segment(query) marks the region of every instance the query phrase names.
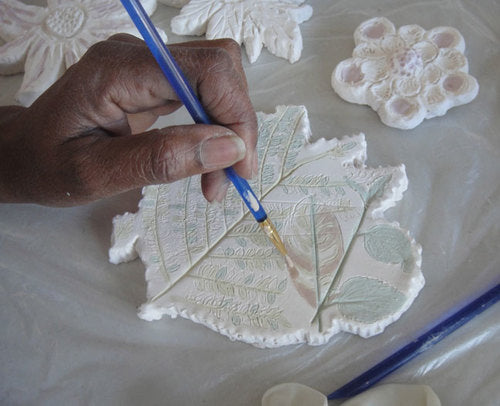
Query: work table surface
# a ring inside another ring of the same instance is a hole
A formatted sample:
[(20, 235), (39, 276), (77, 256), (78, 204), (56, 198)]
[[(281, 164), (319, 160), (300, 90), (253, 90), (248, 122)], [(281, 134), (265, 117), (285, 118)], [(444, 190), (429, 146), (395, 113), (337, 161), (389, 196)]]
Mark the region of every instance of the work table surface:
[[(323, 346), (298, 345), (264, 350), (239, 342), (234, 342), (202, 326), (181, 318), (147, 322), (138, 319), (135, 308), (145, 301), (144, 266), (137, 260), (117, 266), (107, 262), (113, 216), (136, 211), (141, 194), (138, 190), (79, 207), (59, 209), (32, 205), (0, 205), (0, 400), (1, 404), (170, 405), (259, 405), (263, 393), (275, 383), (300, 382), (328, 394), (413, 339), (460, 306), (484, 292), (500, 279), (500, 4), (494, 0), (457, 0), (416, 2), (412, 0), (308, 0), (314, 11), (312, 18), (301, 25), (304, 49), (300, 60), (293, 65), (264, 51), (253, 65), (243, 56), (252, 101), (257, 111), (273, 112), (278, 104), (306, 105), (314, 139), (338, 137), (362, 132), (366, 134), (369, 167), (405, 165), (410, 185), (401, 202), (386, 213), (388, 220), (400, 222), (423, 247), (422, 269), (427, 283), (409, 310), (381, 334), (368, 339), (340, 332)], [(330, 88), (330, 76), (336, 64), (352, 55), (354, 29), (363, 21), (374, 16), (385, 16), (396, 25), (418, 24), (427, 29), (439, 26), (454, 26), (465, 38), (470, 73), (479, 81), (479, 95), (472, 103), (451, 109), (445, 116), (425, 121), (415, 129), (405, 131), (387, 127), (369, 107), (346, 103)], [(500, 331), (499, 308), (492, 308), (387, 378), (385, 383), (418, 383), (431, 385), (444, 405), (497, 405), (500, 394)], [(152, 20), (169, 34), (169, 43), (193, 39), (172, 34), (168, 22), (180, 11), (160, 4)], [(12, 104), (23, 75), (0, 76), (0, 105)], [(162, 126), (189, 121), (184, 110), (157, 123)]]

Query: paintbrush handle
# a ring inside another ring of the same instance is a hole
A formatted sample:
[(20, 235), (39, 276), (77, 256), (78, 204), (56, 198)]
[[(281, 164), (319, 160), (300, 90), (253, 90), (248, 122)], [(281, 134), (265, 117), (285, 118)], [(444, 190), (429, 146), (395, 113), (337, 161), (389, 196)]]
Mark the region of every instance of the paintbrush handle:
[(122, 4), (130, 16), (132, 20), (160, 67), (165, 76), (176, 93), (196, 123), (212, 124), (212, 123), (178, 65), (158, 33), (151, 20), (138, 0), (121, 0)]
[(500, 300), (500, 284), (497, 285), (429, 330), (413, 341), (350, 382), (327, 396), (329, 400), (351, 397), (364, 391), (398, 368), (405, 364), (446, 337), (460, 327), (485, 310)]
[[(161, 38), (146, 12), (138, 0), (121, 0), (122, 3), (156, 60), (168, 81), (196, 123), (213, 124), (175, 60)], [(244, 178), (240, 177), (232, 167), (225, 168), (225, 174), (235, 187), (251, 213), (255, 218), (257, 222), (262, 222), (267, 219), (267, 215), (263, 207), (248, 183)]]

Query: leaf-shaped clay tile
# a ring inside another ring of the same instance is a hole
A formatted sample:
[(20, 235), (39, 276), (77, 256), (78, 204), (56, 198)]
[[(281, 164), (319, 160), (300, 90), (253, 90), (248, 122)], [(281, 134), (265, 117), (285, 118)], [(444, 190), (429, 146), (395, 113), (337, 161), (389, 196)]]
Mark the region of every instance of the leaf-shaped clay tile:
[[(281, 235), (290, 255), (287, 262), (270, 242), (248, 212), (237, 192), (231, 187), (222, 205), (209, 205), (203, 197), (197, 176), (170, 184), (145, 187), (137, 213), (115, 217), (110, 260), (115, 263), (131, 260), (139, 255), (146, 267), (147, 301), (140, 309), (139, 316), (147, 320), (159, 319), (165, 314), (189, 318), (229, 337), (263, 347), (271, 347), (295, 343), (323, 344), (338, 331), (348, 331), (365, 337), (379, 333), (410, 306), (424, 283), (421, 271), (421, 247), (404, 231), (383, 219), (383, 212), (401, 198), (407, 184), (404, 166), (365, 168), (366, 144), (363, 134), (337, 139), (309, 142), (310, 131), (306, 108), (299, 106), (279, 106), (274, 114), (259, 113), (259, 173), (250, 183)], [(379, 252), (384, 246), (379, 240), (385, 226), (404, 240), (398, 242), (405, 250), (398, 250), (393, 243), (387, 244), (388, 254)], [(367, 235), (373, 240), (366, 245)]]
[(287, 59), (292, 63), (297, 61), (300, 57), (303, 46), (299, 24), (309, 19), (312, 14), (312, 8), (308, 5), (303, 5), (304, 0), (234, 0), (230, 1), (216, 0), (190, 0), (181, 10), (180, 14), (172, 19), (171, 26), (173, 32), (180, 35), (206, 35), (207, 39), (232, 38), (240, 44), (244, 44), (250, 62), (255, 62), (259, 56), (263, 45), (274, 55)]

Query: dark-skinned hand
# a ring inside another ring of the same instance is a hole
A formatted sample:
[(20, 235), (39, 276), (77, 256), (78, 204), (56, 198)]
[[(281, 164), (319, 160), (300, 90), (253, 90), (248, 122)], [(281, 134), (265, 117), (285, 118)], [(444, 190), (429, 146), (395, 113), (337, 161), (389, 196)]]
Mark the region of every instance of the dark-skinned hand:
[(55, 206), (68, 206), (81, 204), (147, 185), (172, 182), (196, 174), (202, 174), (201, 188), (208, 201), (222, 200), (229, 184), (222, 169), (232, 165), (241, 176), (249, 178), (256, 172), (257, 162), (255, 147), (257, 139), (257, 124), (255, 112), (249, 99), (246, 80), (242, 66), (239, 46), (233, 40), (201, 41), (171, 45), (169, 49), (188, 79), (215, 125), (184, 125), (146, 131), (160, 115), (166, 115), (179, 108), (181, 104), (143, 41), (125, 34), (120, 34), (92, 46), (79, 62), (69, 68), (64, 75), (29, 107), (10, 106), (0, 108), (0, 202), (24, 202)]

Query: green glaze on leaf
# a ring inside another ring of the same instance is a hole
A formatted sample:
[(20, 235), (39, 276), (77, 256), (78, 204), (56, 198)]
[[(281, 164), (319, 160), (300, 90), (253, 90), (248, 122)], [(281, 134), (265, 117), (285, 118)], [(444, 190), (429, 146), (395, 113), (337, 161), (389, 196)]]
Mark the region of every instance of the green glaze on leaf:
[(384, 175), (376, 178), (367, 190), (364, 185), (360, 184), (349, 178), (345, 178), (345, 181), (348, 186), (358, 193), (366, 204), (370, 203), (372, 199), (381, 197), (385, 189), (385, 186), (389, 183), (391, 179), (391, 175)]
[(364, 245), (366, 250), (370, 256), (379, 261), (392, 264), (402, 264), (404, 269), (407, 268), (406, 265), (412, 256), (411, 243), (402, 231), (389, 225), (377, 225), (369, 229), (364, 235)]
[(393, 287), (379, 280), (366, 277), (355, 277), (348, 280), (342, 285), (338, 294), (330, 304), (336, 304), (344, 317), (365, 323), (373, 323), (390, 315), (397, 312), (404, 304), (406, 300), (405, 295)]
[[(249, 182), (281, 236), (289, 255), (285, 259), (272, 244), (248, 211), (234, 187), (230, 187), (221, 204), (211, 205), (203, 198), (199, 176), (169, 184), (145, 187), (138, 213), (124, 215), (115, 222), (113, 257), (118, 261), (134, 259), (137, 253), (146, 265), (148, 303), (141, 306), (140, 316), (148, 321), (165, 315), (189, 317), (235, 339), (249, 340), (263, 346), (278, 346), (289, 340), (319, 344), (340, 329), (367, 336), (377, 333), (401, 314), (410, 304), (423, 281), (420, 270), (420, 249), (406, 232), (382, 219), (381, 212), (401, 195), (406, 183), (404, 168), (367, 168), (364, 164), (366, 144), (362, 135), (308, 143), (311, 135), (305, 107), (281, 106), (272, 115), (258, 114), (258, 146), (259, 170)], [(399, 264), (407, 273), (397, 272)]]
[(375, 180), (369, 189), (366, 197), (365, 202), (369, 202), (374, 198), (380, 198), (382, 195), (384, 191), (385, 187), (391, 179), (391, 175), (386, 175), (380, 177)]
[[(344, 263), (352, 247), (353, 242), (357, 239), (359, 230), (365, 218), (369, 206), (374, 198), (380, 198), (383, 194), (386, 186), (390, 181), (393, 175), (383, 175), (376, 178), (367, 189), (364, 185), (356, 182), (352, 178), (345, 177), (346, 184), (357, 193), (358, 193), (364, 203), (363, 211), (346, 247), (345, 252), (339, 263), (337, 268), (334, 273), (326, 294), (318, 305), (317, 310), (313, 317), (312, 322), (316, 320), (322, 310), (331, 299), (330, 295), (331, 295), (335, 288), (337, 283), (340, 279), (343, 269)], [(403, 266), (408, 266), (409, 262), (405, 262)]]

